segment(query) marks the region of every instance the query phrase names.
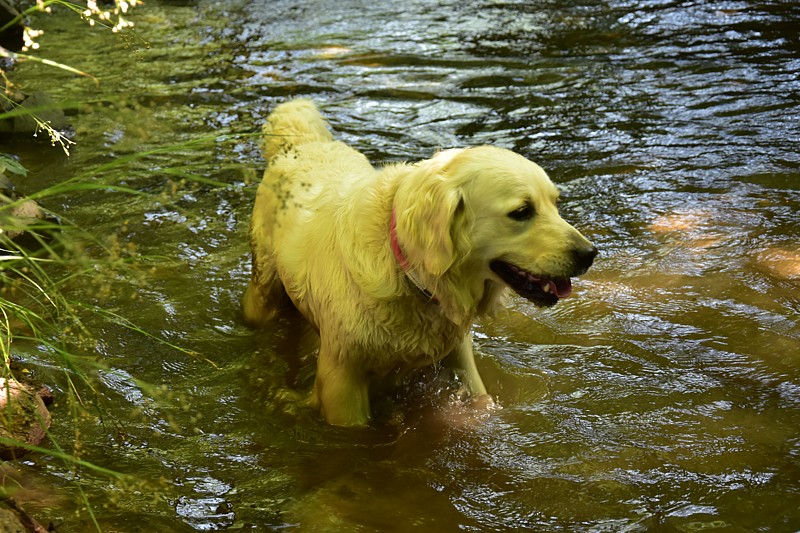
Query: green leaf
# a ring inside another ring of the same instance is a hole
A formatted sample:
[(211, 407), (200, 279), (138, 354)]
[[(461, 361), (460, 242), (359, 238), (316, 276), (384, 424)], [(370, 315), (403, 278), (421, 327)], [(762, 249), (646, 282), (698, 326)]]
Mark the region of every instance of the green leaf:
[(7, 170), (12, 173), (23, 176), (27, 176), (27, 169), (16, 160), (4, 154), (0, 154), (0, 174)]

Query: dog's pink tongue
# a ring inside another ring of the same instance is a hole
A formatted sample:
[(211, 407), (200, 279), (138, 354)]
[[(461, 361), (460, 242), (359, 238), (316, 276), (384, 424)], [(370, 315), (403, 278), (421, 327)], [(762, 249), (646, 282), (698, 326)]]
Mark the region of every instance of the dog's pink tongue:
[(564, 279), (549, 280), (549, 288), (550, 292), (554, 294), (560, 298), (566, 298), (571, 295), (572, 289), (571, 282), (569, 278)]

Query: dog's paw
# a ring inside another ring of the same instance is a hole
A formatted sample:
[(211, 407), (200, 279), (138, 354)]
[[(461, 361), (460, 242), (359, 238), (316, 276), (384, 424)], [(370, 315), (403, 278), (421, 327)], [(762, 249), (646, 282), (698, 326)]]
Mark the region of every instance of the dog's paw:
[(491, 417), (494, 413), (503, 408), (490, 394), (483, 394), (475, 396), (469, 396), (462, 398), (457, 396), (442, 406), (437, 415), (445, 425), (457, 428), (468, 428), (477, 426)]
[(502, 409), (502, 406), (498, 403), (495, 400), (490, 394), (483, 394), (469, 398), (469, 406), (473, 409), (480, 412), (484, 412), (488, 414), (495, 411)]

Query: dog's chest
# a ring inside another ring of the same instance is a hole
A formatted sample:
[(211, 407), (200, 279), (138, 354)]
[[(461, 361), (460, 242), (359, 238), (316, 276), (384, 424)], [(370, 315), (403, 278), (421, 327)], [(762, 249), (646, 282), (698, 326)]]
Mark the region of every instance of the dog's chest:
[(413, 305), (409, 306), (400, 306), (392, 316), (387, 316), (375, 330), (377, 335), (371, 339), (369, 351), (378, 373), (390, 372), (400, 367), (416, 368), (436, 363), (449, 354), (467, 335), (470, 327), (457, 325), (445, 318), (433, 303), (427, 303), (422, 307)]

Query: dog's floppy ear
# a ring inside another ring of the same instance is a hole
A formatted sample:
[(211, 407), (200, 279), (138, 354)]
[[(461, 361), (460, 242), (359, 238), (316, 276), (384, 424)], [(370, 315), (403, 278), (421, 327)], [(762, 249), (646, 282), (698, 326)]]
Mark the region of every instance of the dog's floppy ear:
[(454, 239), (455, 225), (458, 213), (464, 209), (463, 198), (458, 184), (441, 172), (443, 163), (435, 158), (415, 166), (399, 186), (395, 199), (395, 206), (397, 221), (397, 234), (400, 246), (412, 267), (420, 267), (433, 276), (441, 276), (457, 260)]

